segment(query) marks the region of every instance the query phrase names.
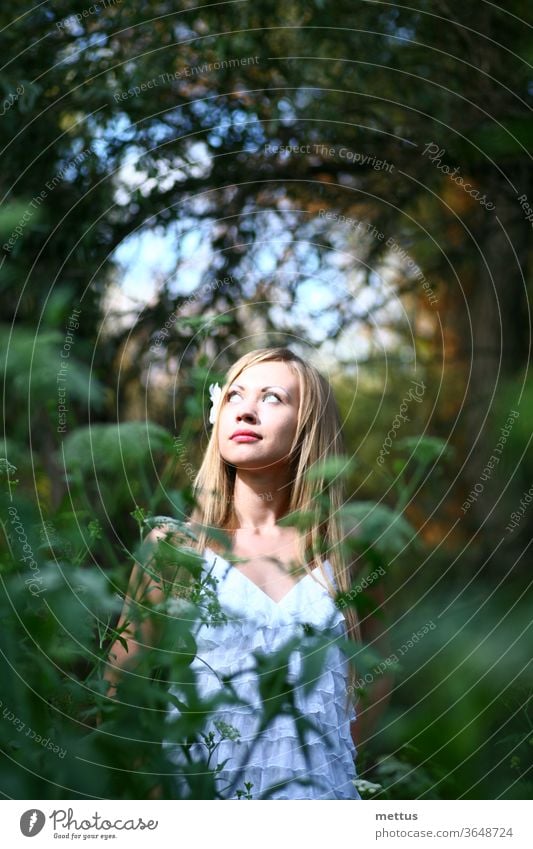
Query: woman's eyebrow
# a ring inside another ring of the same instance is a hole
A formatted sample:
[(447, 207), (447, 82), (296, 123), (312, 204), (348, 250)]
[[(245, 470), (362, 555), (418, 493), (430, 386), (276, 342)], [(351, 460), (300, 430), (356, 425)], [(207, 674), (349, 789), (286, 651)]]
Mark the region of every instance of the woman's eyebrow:
[[(280, 389), (287, 394), (287, 395), (292, 401), (290, 393), (284, 387), (275, 385), (269, 385), (271, 386), (266, 386), (261, 389), (260, 391), (262, 392), (268, 389), (275, 388)], [(234, 383), (230, 386), (234, 386), (240, 389), (245, 390), (245, 387), (239, 384), (235, 383)]]

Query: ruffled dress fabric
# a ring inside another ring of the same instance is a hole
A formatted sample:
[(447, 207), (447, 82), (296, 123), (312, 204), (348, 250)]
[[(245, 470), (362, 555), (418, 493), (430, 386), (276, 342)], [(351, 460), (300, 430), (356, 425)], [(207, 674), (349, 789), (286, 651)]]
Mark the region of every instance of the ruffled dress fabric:
[[(361, 799), (356, 787), (355, 747), (350, 732), (350, 724), (355, 718), (355, 710), (345, 711), (348, 663), (335, 639), (346, 635), (345, 619), (329, 594), (319, 568), (301, 578), (279, 602), (275, 602), (239, 570), (207, 547), (204, 553), (204, 570), (216, 580), (216, 592), (221, 609), (229, 619), (221, 624), (201, 624), (196, 635), (198, 650), (193, 664), (201, 696), (211, 696), (222, 688), (219, 676), (235, 675), (233, 686), (246, 705), (221, 705), (206, 724), (205, 733), (213, 732), (218, 741), (221, 720), (240, 732), (237, 739), (221, 739), (216, 751), (216, 762), (224, 763), (218, 777), (221, 798), (236, 799), (240, 790), (244, 798), (293, 799)], [(298, 685), (303, 654), (296, 649), (289, 655), (288, 680), (294, 684), (295, 703), (299, 711), (316, 726), (304, 732), (308, 762), (305, 757), (293, 716), (280, 714), (256, 738), (262, 706), (254, 663), (253, 652), (269, 653), (277, 651), (292, 638), (304, 635), (306, 623), (327, 636), (326, 657), (319, 676), (311, 688)], [(181, 748), (175, 744), (165, 743), (169, 760), (176, 765), (175, 783), (177, 798), (184, 798), (183, 772), (187, 769)], [(192, 758), (206, 756), (204, 744), (194, 743), (190, 751)], [(335, 587), (335, 581), (331, 564), (325, 559), (323, 566)], [(180, 711), (173, 705), (169, 705), (168, 722)]]

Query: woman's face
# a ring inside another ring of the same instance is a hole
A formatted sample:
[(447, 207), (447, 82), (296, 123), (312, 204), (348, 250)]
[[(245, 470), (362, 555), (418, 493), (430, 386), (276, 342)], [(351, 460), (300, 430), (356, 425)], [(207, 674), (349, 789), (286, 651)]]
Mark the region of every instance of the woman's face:
[[(296, 431), (300, 397), (298, 377), (286, 363), (277, 361), (267, 361), (246, 368), (229, 387), (225, 400), (222, 404), (219, 414), (218, 444), (221, 455), (225, 461), (241, 469), (271, 470), (276, 465), (285, 465)], [(250, 431), (257, 434), (256, 438), (238, 437), (238, 431)]]

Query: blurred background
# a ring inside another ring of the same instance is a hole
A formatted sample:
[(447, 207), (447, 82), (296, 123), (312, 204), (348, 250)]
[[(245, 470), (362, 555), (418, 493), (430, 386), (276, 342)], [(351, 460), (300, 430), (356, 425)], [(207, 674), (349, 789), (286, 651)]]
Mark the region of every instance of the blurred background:
[(533, 516), (531, 336), (531, 229), (533, 225), (531, 7), (523, 0), (502, 3), (417, 0), (408, 7), (379, 2), (243, 0), (215, 4), (68, 0), (1, 8), (3, 53), (0, 74), (0, 259), (3, 422), (0, 469), (2, 477), (1, 602), (0, 793), (11, 798), (146, 798), (154, 777), (128, 773), (127, 753), (112, 729), (135, 727), (135, 717), (116, 711), (110, 731), (97, 731), (94, 717), (103, 704), (102, 664), (147, 516), (184, 516), (191, 503), (191, 483), (209, 439), (209, 388), (241, 354), (259, 346), (286, 345), (312, 361), (331, 380), (341, 411), (350, 466), (345, 492), (375, 563), (383, 566), (390, 658), (367, 672), (373, 681), (392, 665), (396, 674), (391, 702), (360, 754), (360, 776), (374, 785), (368, 798), (530, 799), (533, 732), (529, 586)]

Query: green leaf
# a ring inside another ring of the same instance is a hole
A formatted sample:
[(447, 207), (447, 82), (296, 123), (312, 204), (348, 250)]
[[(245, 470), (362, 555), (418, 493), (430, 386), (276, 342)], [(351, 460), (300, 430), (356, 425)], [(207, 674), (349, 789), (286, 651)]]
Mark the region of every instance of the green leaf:
[(172, 448), (172, 437), (166, 429), (150, 421), (134, 421), (121, 424), (100, 424), (79, 428), (65, 438), (63, 446), (67, 467), (78, 469), (82, 474), (98, 470), (98, 474), (107, 473), (122, 475), (126, 472), (135, 470), (140, 466), (151, 463), (153, 453), (171, 452)]
[(398, 554), (417, 538), (417, 531), (403, 516), (384, 504), (369, 501), (353, 503), (343, 506), (340, 511), (343, 521), (351, 526), (362, 542), (375, 547), (378, 552), (385, 556), (390, 556)]
[(415, 460), (425, 465), (431, 463), (438, 457), (450, 457), (452, 453), (452, 449), (445, 440), (437, 437), (421, 436), (409, 436), (398, 440), (396, 444), (397, 448), (410, 454), (409, 460)]
[(25, 398), (30, 391), (32, 400), (48, 404), (53, 399), (52, 409), (56, 412), (58, 393), (58, 375), (67, 362), (68, 370), (64, 376), (65, 384), (64, 388), (69, 398), (99, 407), (103, 400), (103, 388), (88, 367), (76, 359), (75, 350), (69, 353), (68, 359), (60, 356), (65, 342), (65, 334), (55, 331), (45, 330), (39, 333), (32, 327), (19, 326), (13, 329), (5, 325), (0, 327), (0, 370), (7, 376), (8, 384), (16, 397)]
[(326, 639), (320, 637), (309, 642), (309, 646), (302, 650), (302, 661), (301, 674), (298, 682), (306, 695), (316, 687), (316, 683), (322, 673), (331, 645), (331, 639)]
[(302, 510), (298, 511), (295, 511), (288, 516), (285, 516), (279, 519), (277, 523), (280, 527), (294, 527), (304, 531), (312, 527), (316, 521), (317, 515), (315, 511), (309, 511)]
[(355, 461), (351, 458), (347, 456), (337, 456), (315, 463), (305, 474), (306, 479), (310, 481), (334, 480), (338, 477), (344, 477), (353, 472), (355, 465)]

